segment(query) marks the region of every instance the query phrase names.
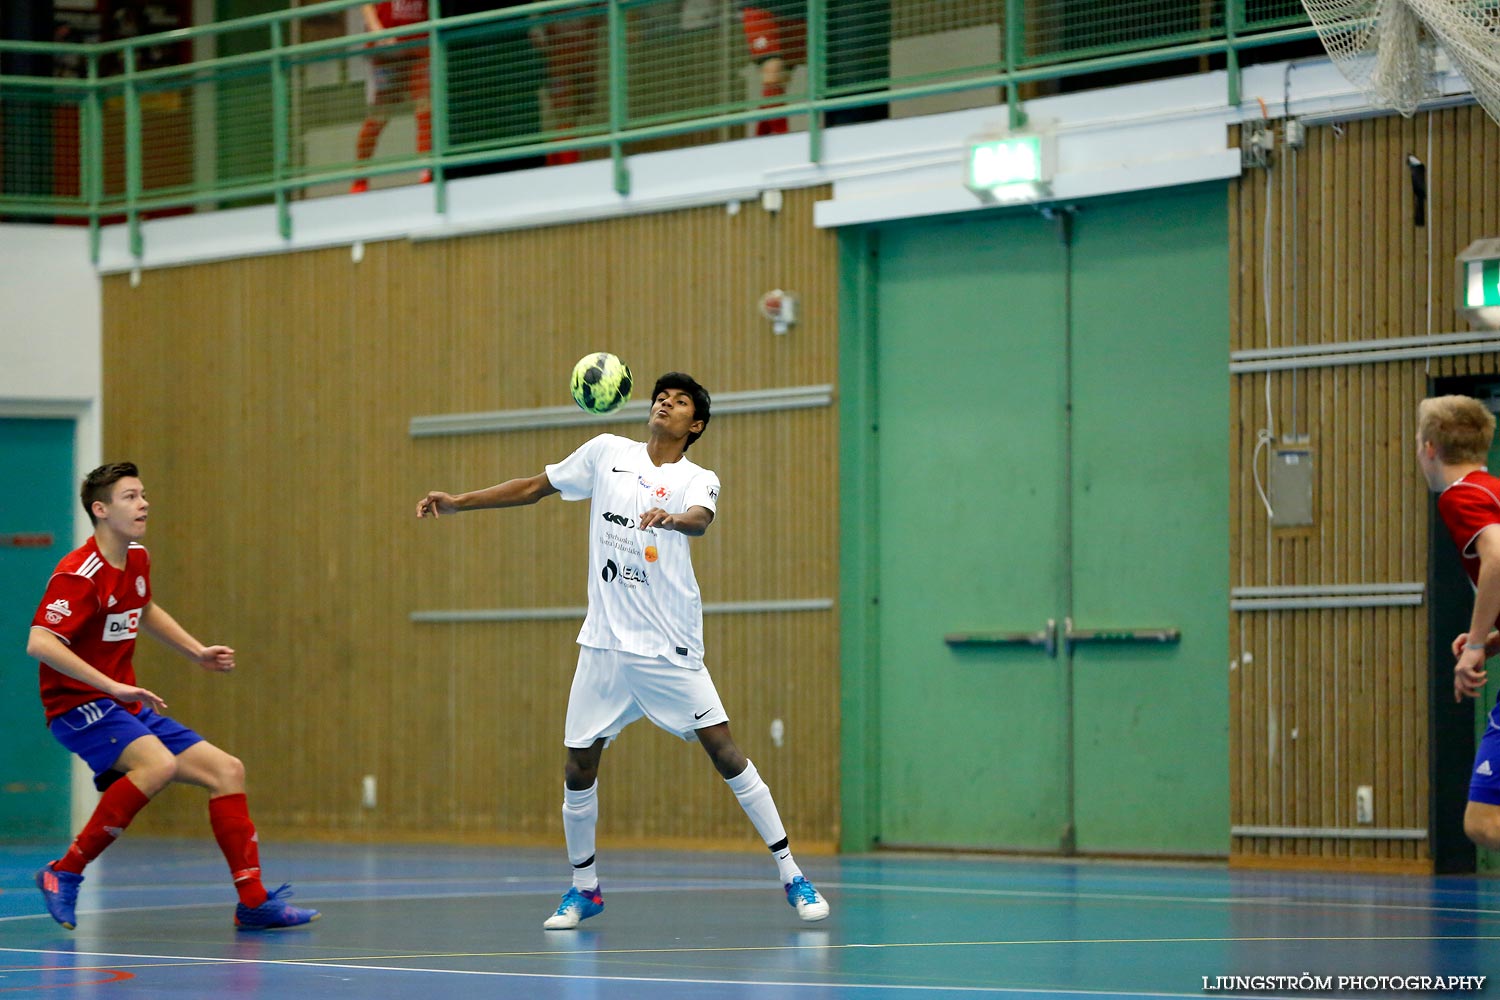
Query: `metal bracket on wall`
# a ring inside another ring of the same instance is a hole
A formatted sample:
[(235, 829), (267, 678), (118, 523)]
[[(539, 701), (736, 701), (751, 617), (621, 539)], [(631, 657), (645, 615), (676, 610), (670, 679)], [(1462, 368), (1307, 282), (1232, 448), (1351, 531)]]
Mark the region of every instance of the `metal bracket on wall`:
[(1231, 836), (1244, 837), (1316, 839), (1419, 841), (1428, 839), (1428, 830), (1424, 828), (1363, 828), (1233, 825), (1230, 830)]
[(1233, 587), (1230, 592), (1230, 610), (1239, 612), (1355, 608), (1393, 606), (1417, 606), (1423, 603), (1426, 584), (1419, 582), (1393, 582), (1387, 583), (1261, 586)]
[[(584, 619), (588, 608), (581, 606), (554, 607), (467, 609), (439, 609), (409, 612), (409, 620), (416, 623), (433, 624), (456, 624), (488, 622), (544, 621), (551, 620)], [(704, 615), (735, 614), (776, 613), (831, 610), (835, 605), (833, 597), (755, 601), (706, 603), (701, 607)]]
[[(523, 431), (580, 425), (595, 426), (626, 422), (644, 422), (650, 406), (645, 400), (625, 404), (607, 416), (590, 414), (573, 405), (566, 405), (504, 411), (426, 415), (409, 418), (409, 433), (412, 438), (481, 433)], [(834, 400), (834, 388), (830, 383), (721, 393), (714, 395), (714, 416), (736, 413), (759, 413), (831, 406)]]

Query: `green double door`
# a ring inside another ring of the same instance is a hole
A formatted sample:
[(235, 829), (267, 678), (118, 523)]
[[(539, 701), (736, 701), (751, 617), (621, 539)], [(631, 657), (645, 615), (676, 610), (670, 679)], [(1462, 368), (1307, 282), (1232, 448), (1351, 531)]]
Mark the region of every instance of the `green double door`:
[(1083, 204), (1048, 217), (1029, 211), (891, 226), (872, 235), (874, 543), (872, 594), (878, 775), (871, 828), (882, 845), (1078, 853), (1223, 854), (1228, 850), (1228, 527), (1227, 218), (1225, 189), (1218, 185)]

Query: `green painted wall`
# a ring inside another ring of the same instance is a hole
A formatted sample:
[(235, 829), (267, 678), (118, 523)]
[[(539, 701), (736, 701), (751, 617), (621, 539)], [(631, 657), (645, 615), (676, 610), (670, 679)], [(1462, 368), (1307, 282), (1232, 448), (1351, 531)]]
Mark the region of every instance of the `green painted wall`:
[(37, 663), (25, 654), (29, 626), (55, 565), (72, 548), (73, 512), (78, 501), (72, 487), (74, 424), (69, 420), (0, 419), (0, 462), (7, 471), (7, 488), (0, 492), (0, 536), (51, 534), (51, 547), (0, 547), (0, 677), (7, 695), (0, 704), (0, 838), (9, 841), (51, 841), (64, 844), (70, 832), (70, 756), (46, 730), (38, 693)]

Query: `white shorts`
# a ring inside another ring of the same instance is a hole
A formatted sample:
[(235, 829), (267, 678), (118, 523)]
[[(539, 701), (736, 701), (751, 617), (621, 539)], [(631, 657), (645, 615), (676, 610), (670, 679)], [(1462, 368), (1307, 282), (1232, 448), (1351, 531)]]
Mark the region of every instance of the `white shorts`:
[(696, 740), (696, 730), (729, 721), (707, 669), (690, 669), (672, 664), (664, 658), (650, 658), (620, 651), (581, 646), (570, 693), (565, 724), (565, 745), (572, 748), (587, 748), (600, 738), (613, 739), (629, 724), (645, 716), (661, 728), (688, 741)]

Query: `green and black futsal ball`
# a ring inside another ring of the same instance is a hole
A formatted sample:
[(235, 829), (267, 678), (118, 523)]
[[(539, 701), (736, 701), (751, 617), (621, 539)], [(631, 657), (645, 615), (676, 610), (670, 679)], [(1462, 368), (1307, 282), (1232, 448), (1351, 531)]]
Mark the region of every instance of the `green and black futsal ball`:
[(613, 354), (602, 352), (588, 355), (579, 360), (573, 369), (571, 381), (572, 396), (579, 407), (588, 412), (602, 415), (614, 411), (628, 400), (632, 387), (632, 377), (629, 367)]

